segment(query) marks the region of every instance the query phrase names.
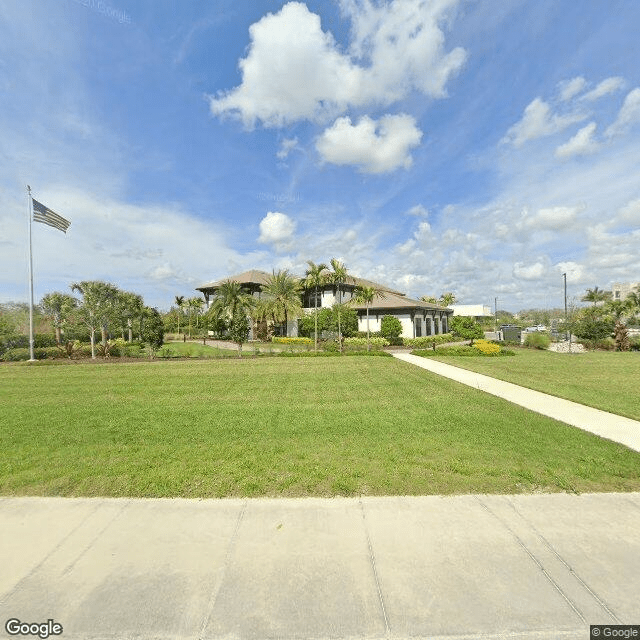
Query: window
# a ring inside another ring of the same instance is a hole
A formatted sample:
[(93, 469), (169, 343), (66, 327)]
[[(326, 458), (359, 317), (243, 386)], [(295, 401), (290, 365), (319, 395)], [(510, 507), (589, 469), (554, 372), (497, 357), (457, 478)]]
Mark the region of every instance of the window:
[(422, 319), (420, 318), (415, 318), (415, 337), (421, 337), (422, 335)]
[(315, 308), (317, 305), (317, 308), (321, 308), (322, 304), (322, 293), (319, 289), (316, 295), (316, 291), (307, 291), (304, 295), (303, 300), (303, 304), (304, 308)]

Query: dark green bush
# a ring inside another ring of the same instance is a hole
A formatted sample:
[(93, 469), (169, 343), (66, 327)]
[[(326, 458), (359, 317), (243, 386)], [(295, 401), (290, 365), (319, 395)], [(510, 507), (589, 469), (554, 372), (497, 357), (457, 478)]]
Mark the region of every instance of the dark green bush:
[(381, 335), (389, 340), (393, 338), (398, 338), (402, 332), (402, 325), (399, 319), (394, 316), (390, 315), (384, 315), (381, 321)]

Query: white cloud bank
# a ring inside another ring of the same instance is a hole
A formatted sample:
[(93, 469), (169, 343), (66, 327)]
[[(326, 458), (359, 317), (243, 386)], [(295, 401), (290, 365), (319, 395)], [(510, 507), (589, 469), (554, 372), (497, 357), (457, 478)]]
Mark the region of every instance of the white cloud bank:
[(340, 118), (317, 139), (316, 148), (323, 160), (338, 165), (354, 165), (359, 167), (361, 172), (377, 174), (392, 171), (400, 167), (409, 168), (413, 162), (409, 150), (418, 145), (422, 137), (422, 132), (418, 129), (414, 118), (405, 114), (399, 115), (387, 115), (376, 121), (366, 116), (354, 125), (349, 117)]
[(214, 115), (234, 114), (251, 128), (259, 121), (266, 127), (280, 127), (299, 120), (321, 121), (344, 112), (349, 108), (373, 104), (388, 105), (405, 97), (414, 89), (434, 98), (446, 96), (445, 84), (464, 64), (466, 53), (461, 47), (447, 53), (444, 49), (444, 35), (439, 25), (459, 0), (442, 0), (438, 2), (395, 0), (378, 7), (368, 1), (342, 0), (342, 10), (352, 19), (353, 39), (350, 54), (343, 53), (331, 34), (322, 30), (320, 18), (300, 2), (289, 2), (277, 13), (267, 15), (250, 27), (251, 42), (247, 56), (239, 61), (242, 78), (240, 86), (210, 98), (210, 108)]

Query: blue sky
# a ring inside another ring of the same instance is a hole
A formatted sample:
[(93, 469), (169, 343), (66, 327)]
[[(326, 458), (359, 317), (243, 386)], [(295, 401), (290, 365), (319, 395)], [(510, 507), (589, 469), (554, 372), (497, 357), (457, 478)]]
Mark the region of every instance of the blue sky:
[(193, 296), (197, 285), (252, 268), (304, 272), (307, 261), (343, 260), (350, 272), (397, 288), (414, 297), (454, 291), (461, 303), (484, 303), (513, 311), (534, 307), (560, 307), (563, 303), (563, 273), (567, 273), (570, 300), (579, 298), (587, 288), (640, 279), (640, 45), (637, 37), (640, 3), (634, 1), (521, 0), (328, 0), (290, 3), (272, 0), (189, 2), (146, 0), (27, 0), (0, 5), (0, 301), (28, 299), (26, 183), (37, 199), (73, 222), (67, 234), (37, 223), (34, 232), (35, 298), (80, 280), (101, 279), (144, 295), (146, 303), (168, 310), (176, 295)]

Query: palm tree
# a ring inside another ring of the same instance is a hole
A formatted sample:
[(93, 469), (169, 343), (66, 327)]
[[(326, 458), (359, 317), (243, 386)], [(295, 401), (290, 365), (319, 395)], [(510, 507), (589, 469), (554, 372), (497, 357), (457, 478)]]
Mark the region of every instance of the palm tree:
[(116, 312), (121, 325), (123, 339), (124, 337), (125, 326), (128, 332), (128, 341), (132, 343), (133, 337), (133, 332), (132, 327), (134, 318), (139, 318), (142, 313), (144, 304), (142, 296), (131, 292), (119, 291), (117, 296), (116, 305)]
[(628, 308), (630, 314), (633, 319), (640, 310), (640, 285), (635, 287), (635, 291), (631, 291), (627, 296), (624, 301)]
[(438, 302), (436, 298), (432, 296), (428, 296), (424, 295), (426, 296), (421, 296), (420, 299), (422, 301), (433, 304), (437, 304)]
[(302, 290), (302, 286), (298, 278), (292, 276), (287, 269), (273, 273), (266, 284), (262, 286), (262, 291), (265, 295), (262, 301), (261, 307), (263, 312), (272, 317), (275, 322), (280, 322), (284, 321), (284, 329), (285, 337), (288, 333), (288, 317), (299, 317), (303, 311), (300, 295)]
[(178, 330), (177, 332), (179, 337), (180, 331), (180, 317), (181, 315), (184, 302), (184, 296), (175, 296), (175, 303), (178, 309)]
[(190, 298), (186, 301), (186, 306), (188, 311), (189, 327), (189, 338), (191, 338), (191, 325), (192, 317), (195, 312), (196, 316), (196, 322), (201, 309), (203, 304), (203, 300), (197, 296)]
[(54, 292), (44, 296), (40, 304), (44, 312), (52, 317), (53, 324), (56, 336), (56, 342), (60, 346), (62, 338), (62, 328), (66, 321), (68, 316), (73, 309), (77, 307), (78, 301), (71, 295), (58, 292)]
[(334, 271), (328, 275), (329, 281), (336, 285), (338, 296), (338, 305), (337, 309), (338, 313), (338, 333), (339, 349), (342, 353), (341, 320), (340, 313), (340, 306), (342, 303), (342, 296), (341, 285), (345, 283), (347, 278), (347, 270), (343, 263), (334, 258), (330, 260), (331, 267)]
[(304, 287), (313, 288), (315, 293), (314, 298), (314, 350), (317, 351), (317, 336), (318, 332), (317, 319), (317, 309), (318, 287), (322, 286), (325, 282), (325, 277), (323, 272), (329, 268), (325, 263), (317, 264), (310, 260), (306, 262), (309, 266), (305, 273)]
[(220, 318), (226, 317), (230, 323), (230, 328), (233, 333), (234, 330), (234, 318), (239, 318), (241, 314), (245, 317), (250, 314), (254, 308), (256, 303), (254, 298), (244, 290), (241, 284), (235, 281), (227, 280), (220, 285), (217, 290), (215, 299), (211, 307), (211, 311), (212, 315), (216, 315)]
[(456, 295), (452, 292), (444, 292), (440, 297), (439, 301), (438, 301), (441, 306), (447, 307), (452, 304), (456, 303)]
[(372, 303), (376, 297), (382, 298), (386, 297), (383, 291), (374, 287), (368, 286), (361, 286), (356, 289), (356, 293), (354, 300), (359, 303), (365, 304), (366, 308), (367, 326), (367, 350), (370, 351), (370, 340), (369, 317), (369, 310)]
[(84, 281), (71, 284), (71, 290), (80, 292), (83, 297), (81, 308), (83, 319), (90, 331), (92, 359), (95, 359), (95, 332), (98, 327), (102, 332), (102, 342), (106, 347), (108, 325), (114, 314), (116, 301), (119, 290), (114, 285), (100, 281)]
[(611, 292), (605, 291), (598, 288), (596, 285), (593, 289), (587, 289), (587, 293), (581, 298), (582, 301), (586, 301), (593, 302), (594, 306), (599, 302), (609, 300), (611, 297)]

